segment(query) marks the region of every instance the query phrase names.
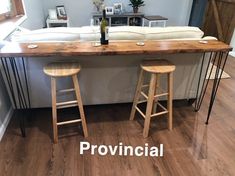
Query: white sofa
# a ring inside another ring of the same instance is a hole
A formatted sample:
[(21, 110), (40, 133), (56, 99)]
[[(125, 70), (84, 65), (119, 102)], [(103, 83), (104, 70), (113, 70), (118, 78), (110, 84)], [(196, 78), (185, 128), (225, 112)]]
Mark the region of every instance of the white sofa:
[[(112, 40), (176, 40), (180, 39), (193, 40), (203, 39), (204, 34), (199, 28), (195, 27), (187, 27), (189, 26), (181, 27), (169, 27), (163, 28), (159, 27), (151, 28), (147, 27), (127, 26), (122, 26), (120, 27), (110, 27), (109, 32), (109, 39)], [(12, 36), (12, 40), (18, 42), (43, 42), (48, 41), (52, 42), (65, 41), (90, 41), (99, 40), (100, 35), (98, 26), (86, 26), (82, 27), (71, 28), (73, 27), (65, 28), (64, 27), (58, 28), (48, 28), (31, 31), (25, 31), (17, 33)]]
[[(31, 98), (33, 107), (46, 107), (51, 106), (50, 89), (50, 80), (42, 71), (43, 66), (52, 61), (72, 60), (76, 60), (81, 63), (82, 69), (79, 79), (81, 88), (82, 97), (85, 104), (103, 104), (112, 103), (131, 102), (133, 98), (138, 76), (139, 64), (143, 59), (148, 58), (156, 59), (161, 58), (168, 59), (176, 65), (176, 70), (174, 74), (174, 99), (184, 99), (195, 98), (196, 92), (196, 87), (199, 73), (199, 69), (202, 53), (193, 53), (191, 54), (178, 54), (147, 56), (140, 55), (122, 56), (82, 56), (74, 58), (27, 58), (27, 64)], [(125, 26), (121, 27), (111, 27), (109, 33), (110, 43), (113, 40), (133, 40), (137, 41), (150, 40), (203, 40), (216, 39), (212, 37), (203, 37), (204, 33), (199, 28), (193, 27), (170, 27), (162, 28), (136, 27)], [(49, 28), (32, 31), (26, 31), (14, 34), (12, 37), (12, 41), (19, 42), (35, 42), (82, 41), (92, 41), (99, 40), (99, 31), (98, 27), (90, 26), (89, 27), (73, 28)], [(63, 79), (58, 82), (60, 88), (69, 87), (71, 84), (69, 79)], [(165, 86), (164, 75), (161, 82), (164, 88)], [(62, 100), (66, 97), (61, 97), (61, 102)]]

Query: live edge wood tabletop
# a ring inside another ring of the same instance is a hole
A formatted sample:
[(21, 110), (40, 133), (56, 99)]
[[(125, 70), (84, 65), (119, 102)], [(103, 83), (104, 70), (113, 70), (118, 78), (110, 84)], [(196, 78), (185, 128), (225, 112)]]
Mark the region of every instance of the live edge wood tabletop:
[(31, 49), (27, 47), (31, 44), (29, 43), (14, 43), (12, 42), (7, 44), (0, 49), (0, 57), (33, 57), (62, 56), (86, 56), (109, 55), (121, 55), (158, 54), (186, 53), (215, 52), (219, 51), (226, 52), (233, 50), (230, 46), (222, 42), (215, 40), (210, 40), (206, 43), (202, 43), (197, 40), (175, 40), (173, 41), (145, 41), (145, 46), (138, 46), (136, 41), (110, 41), (109, 45), (103, 45), (97, 47), (93, 46), (94, 42), (58, 42), (32, 43), (38, 46), (37, 48)]

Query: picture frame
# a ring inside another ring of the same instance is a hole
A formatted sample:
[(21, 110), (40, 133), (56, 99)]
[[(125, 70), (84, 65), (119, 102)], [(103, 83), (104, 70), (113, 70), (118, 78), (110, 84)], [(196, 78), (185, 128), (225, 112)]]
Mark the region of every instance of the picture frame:
[(56, 6), (56, 8), (58, 19), (67, 19), (67, 16), (65, 8), (63, 5), (59, 5), (61, 6)]
[(122, 12), (123, 9), (122, 8), (122, 3), (114, 3), (113, 5), (114, 9), (114, 13), (117, 14), (123, 13)]
[(109, 15), (113, 15), (114, 13), (114, 8), (111, 6), (107, 7), (105, 7), (106, 14)]

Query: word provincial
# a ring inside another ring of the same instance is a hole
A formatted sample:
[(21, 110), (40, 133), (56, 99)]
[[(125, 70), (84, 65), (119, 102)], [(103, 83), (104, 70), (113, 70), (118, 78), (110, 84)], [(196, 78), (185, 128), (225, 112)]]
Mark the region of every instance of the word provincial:
[(85, 151), (89, 151), (91, 155), (93, 155), (97, 154), (103, 156), (108, 155), (112, 155), (112, 156), (116, 155), (123, 156), (144, 156), (159, 157), (163, 157), (163, 144), (160, 144), (159, 147), (153, 146), (150, 147), (146, 142), (144, 146), (138, 146), (134, 147), (129, 145), (123, 145), (123, 143), (121, 142), (117, 145), (114, 146), (110, 145), (95, 145), (91, 144), (88, 142), (80, 142), (80, 154), (83, 155)]

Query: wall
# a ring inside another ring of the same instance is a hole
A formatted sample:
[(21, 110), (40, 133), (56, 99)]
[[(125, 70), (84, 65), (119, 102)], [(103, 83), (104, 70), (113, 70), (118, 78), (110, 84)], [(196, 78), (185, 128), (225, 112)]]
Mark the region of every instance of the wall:
[[(166, 17), (170, 20), (167, 22), (168, 26), (185, 25), (188, 25), (189, 18), (192, 4), (192, 0), (179, 0), (175, 1), (169, 0), (145, 0), (145, 6), (140, 8), (140, 11), (146, 14), (147, 15), (161, 15)], [(92, 5), (92, 0), (81, 0), (77, 1), (71, 0), (43, 0), (44, 12), (45, 18), (47, 17), (48, 13), (48, 9), (53, 8), (54, 8), (58, 5), (64, 5), (66, 9), (67, 13), (70, 18), (71, 27), (72, 26), (80, 26), (89, 25), (90, 23), (91, 15), (92, 13), (95, 9), (93, 3)], [(131, 6), (127, 5), (129, 4), (129, 0), (105, 0), (106, 7), (107, 6), (109, 6), (116, 2), (122, 2), (124, 7), (124, 10), (129, 12), (132, 11)]]
[(2, 74), (0, 74), (0, 141), (5, 131), (10, 119), (12, 113), (11, 109), (11, 105), (10, 100), (8, 96), (8, 94), (6, 90), (6, 88), (3, 81)]
[(169, 0), (145, 0), (146, 7), (145, 5), (143, 8), (143, 12), (148, 15), (161, 15), (166, 17), (169, 19), (167, 23), (168, 26), (181, 26), (188, 25), (188, 23), (190, 15), (192, 3), (192, 0), (179, 0), (175, 1)]
[(230, 44), (230, 46), (234, 47), (233, 48), (233, 50), (234, 51), (230, 52), (230, 56), (231, 54), (234, 58), (235, 56), (235, 28), (233, 34)]
[(24, 3), (25, 9), (27, 16), (27, 20), (21, 25), (24, 27), (32, 30), (37, 29), (39, 29), (45, 26), (45, 21), (44, 17), (43, 4), (41, 0), (24, 0)]
[(69, 16), (70, 20), (70, 24), (72, 27), (75, 26), (80, 26), (89, 25), (90, 23), (91, 14), (93, 9), (92, 1), (90, 0), (80, 0), (76, 1), (72, 0), (43, 0), (44, 11), (45, 19), (48, 14), (48, 9), (52, 8), (52, 9), (56, 7), (58, 5), (65, 5), (67, 14)]

